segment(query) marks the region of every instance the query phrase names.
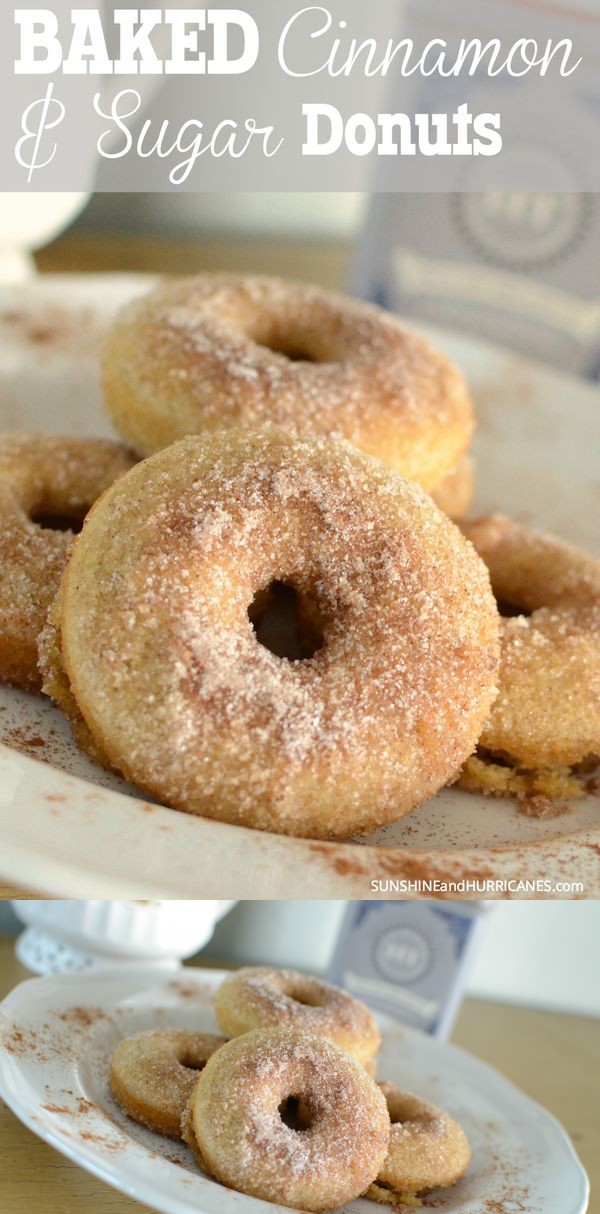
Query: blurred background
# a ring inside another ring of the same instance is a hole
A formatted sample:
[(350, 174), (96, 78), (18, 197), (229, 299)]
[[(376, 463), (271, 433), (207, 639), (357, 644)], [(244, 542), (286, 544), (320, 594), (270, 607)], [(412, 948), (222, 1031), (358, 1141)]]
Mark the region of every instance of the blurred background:
[(340, 193), (173, 193), (166, 194), (0, 195), (0, 279), (14, 278), (15, 268), (32, 268), (31, 249), (40, 270), (54, 272), (131, 271), (173, 273), (212, 270), (275, 274), (341, 288), (412, 317), (475, 335), (597, 382), (600, 377), (600, 303), (597, 267), (600, 262), (600, 195), (564, 193), (380, 194)]
[[(352, 251), (364, 230), (369, 203), (368, 196), (355, 194), (238, 193), (193, 194), (121, 194), (97, 193), (88, 198), (76, 195), (24, 196), (0, 195), (0, 277), (13, 277), (15, 245), (26, 251), (35, 249), (37, 268), (45, 272), (126, 272), (171, 273), (216, 270), (279, 274), (315, 282), (328, 287), (343, 287), (347, 281)], [(8, 270), (2, 274), (3, 260)]]
[(368, 195), (349, 193), (260, 193), (231, 192), (206, 194), (95, 194), (77, 222), (78, 231), (127, 231), (205, 237), (215, 235), (302, 239), (307, 237), (351, 241), (357, 237), (365, 218), (368, 202)]
[[(593, 1016), (600, 1015), (600, 901), (572, 902), (527, 901), (483, 905), (475, 913), (480, 922), (475, 943), (466, 972), (465, 994), (499, 1002)], [(268, 964), (293, 967), (321, 974), (328, 972), (349, 904), (339, 901), (284, 902), (260, 901), (237, 903), (217, 925), (212, 938), (202, 951), (202, 958), (218, 964)], [(22, 929), (9, 904), (0, 902), (0, 931), (16, 934)], [(418, 904), (395, 903), (401, 924), (404, 905), (418, 908)], [(443, 908), (453, 907), (451, 903), (440, 903)]]

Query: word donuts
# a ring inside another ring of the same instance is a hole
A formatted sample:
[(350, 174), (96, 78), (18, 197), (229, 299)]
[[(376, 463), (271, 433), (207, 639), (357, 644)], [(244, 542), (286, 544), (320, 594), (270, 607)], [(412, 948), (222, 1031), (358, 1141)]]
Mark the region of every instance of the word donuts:
[(451, 1186), (467, 1171), (471, 1156), (471, 1150), (465, 1134), (460, 1125), (445, 1112), (417, 1096), (403, 1091), (391, 1083), (380, 1083), (379, 1087), (385, 1097), (391, 1122), (390, 1142), (386, 1158), (374, 1184), (367, 1192), (367, 1196), (383, 1202), (397, 1203), (403, 1200), (410, 1204), (416, 1194), (435, 1188)]
[(175, 1139), (181, 1139), (181, 1122), (182, 1114), (198, 1080), (199, 1073), (211, 1057), (225, 1042), (226, 1038), (215, 1035), (173, 1028), (141, 1032), (120, 1042), (111, 1058), (110, 1082), (113, 1095), (128, 1116), (157, 1132)]
[(283, 430), (346, 439), (430, 491), (456, 466), (469, 445), (473, 427), (472, 404), (463, 378), (442, 354), (384, 310), (315, 288), (271, 278), (205, 274), (194, 278), (168, 281), (122, 310), (105, 343), (103, 379), (107, 406), (118, 431), (144, 456), (188, 435), (233, 426), (257, 428), (269, 423)]
[(468, 760), (461, 777), (461, 786), (499, 795), (537, 796), (553, 798), (581, 796), (586, 790), (588, 764), (592, 765), (600, 754), (600, 561), (557, 539), (541, 534), (497, 514), (465, 524), (462, 528), (488, 566), (502, 616), (499, 695), (484, 726), (476, 755)]
[(365, 1005), (341, 989), (318, 979), (292, 970), (276, 970), (263, 967), (244, 967), (224, 981), (217, 992), (215, 1009), (219, 1025), (230, 1038), (260, 1027), (289, 1027), (326, 1037), (363, 1063), (370, 1062), (380, 1046), (380, 1033), (374, 1017)]
[(211, 1175), (227, 1186), (263, 1200), (312, 1211), (329, 1210), (357, 1198), (370, 1186), (384, 1162), (390, 1135), (390, 1123), (384, 1097), (362, 1066), (327, 1039), (289, 1028), (257, 1029), (229, 1042), (211, 1058), (201, 1074), (184, 1121), (184, 1137)]
[(94, 438), (67, 438), (38, 433), (11, 433), (0, 436), (0, 561), (2, 568), (0, 587), (0, 678), (30, 690), (38, 690), (42, 685), (38, 668), (37, 639), (43, 627), (47, 610), (57, 590), (74, 536), (92, 504), (117, 478), (132, 467), (136, 460), (121, 444)]
[[(344, 838), (400, 818), (453, 777), (474, 747), (493, 700), (498, 656), (498, 618), (485, 567), (469, 543), (421, 490), (348, 445), (268, 431), (229, 431), (185, 439), (133, 468), (95, 505), (74, 547), (62, 584), (59, 609), (61, 659), (80, 714), (112, 766), (167, 805), (219, 820), (306, 837)], [(251, 618), (253, 599), (275, 582), (287, 585), (298, 599), (309, 601), (318, 631), (312, 656), (295, 661), (274, 654), (258, 640)]]

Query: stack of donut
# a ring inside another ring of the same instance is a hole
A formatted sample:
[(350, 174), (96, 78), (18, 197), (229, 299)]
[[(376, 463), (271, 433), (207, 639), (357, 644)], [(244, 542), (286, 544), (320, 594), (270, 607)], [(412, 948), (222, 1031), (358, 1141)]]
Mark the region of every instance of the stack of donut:
[(106, 405), (116, 428), (134, 449), (147, 456), (191, 434), (204, 434), (231, 428), (253, 430), (268, 425), (284, 431), (345, 440), (440, 498), (448, 514), (458, 517), (465, 513), (471, 497), (471, 465), (466, 454), (474, 428), (473, 408), (463, 376), (438, 351), (383, 310), (316, 288), (269, 278), (203, 274), (192, 279), (172, 280), (124, 309), (105, 342), (103, 371)]
[(68, 560), (69, 550), (75, 534), (93, 503), (118, 477), (136, 463), (133, 456), (122, 444), (94, 438), (82, 439), (18, 432), (0, 436), (0, 678), (28, 690), (41, 690), (42, 677), (38, 665), (38, 640)]
[[(455, 525), (469, 507), (473, 477), (468, 452), (475, 419), (464, 379), (438, 351), (383, 310), (320, 290), (267, 278), (203, 275), (165, 283), (123, 309), (106, 337), (102, 370), (107, 411), (128, 446), (20, 435), (0, 440), (0, 507), (4, 520), (4, 572), (0, 590), (0, 676), (27, 688), (42, 689), (64, 709), (86, 753), (168, 806), (222, 821), (304, 837), (343, 839), (395, 822), (462, 773), (462, 785), (487, 792), (562, 795), (589, 784), (589, 757), (600, 753), (600, 712), (593, 688), (598, 660), (599, 563), (559, 544), (544, 550), (566, 567), (563, 599), (538, 575), (540, 539), (519, 529), (492, 554), (486, 523)], [(508, 549), (520, 611), (529, 601), (523, 587), (536, 582), (532, 616), (500, 621), (488, 571), (500, 597)], [(80, 536), (57, 532), (47, 514), (81, 518), (97, 496)], [(586, 705), (582, 725), (569, 679), (575, 670)], [(569, 698), (545, 696), (559, 667)], [(536, 705), (553, 701), (543, 723)]]
[(501, 643), (500, 692), (482, 732), (476, 754), (467, 761), (460, 778), (461, 787), (494, 795), (515, 795), (525, 813), (543, 817), (560, 813), (561, 798), (576, 798), (597, 790), (597, 773), (600, 754), (600, 560), (553, 537), (545, 536), (498, 514), (463, 524), (464, 531), (488, 566), (501, 614)]
[(381, 1036), (370, 1010), (347, 993), (320, 980), (293, 971), (246, 967), (227, 979), (216, 993), (216, 1020), (227, 1038), (179, 1029), (149, 1030), (121, 1040), (111, 1058), (110, 1081), (113, 1094), (128, 1116), (158, 1132), (186, 1142), (200, 1167), (221, 1184), (261, 1199), (311, 1211), (332, 1210), (362, 1195), (379, 1201), (420, 1205), (419, 1193), (454, 1184), (467, 1171), (471, 1152), (464, 1131), (447, 1113), (389, 1083), (377, 1084), (370, 1074)]

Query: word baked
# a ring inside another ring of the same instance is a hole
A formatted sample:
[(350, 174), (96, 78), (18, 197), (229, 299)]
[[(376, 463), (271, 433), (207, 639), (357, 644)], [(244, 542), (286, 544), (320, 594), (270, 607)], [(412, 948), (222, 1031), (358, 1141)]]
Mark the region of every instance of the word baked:
[[(59, 21), (51, 9), (16, 9), (15, 22), (20, 28), (20, 55), (15, 64), (16, 74), (50, 74), (60, 71), (67, 75), (102, 74), (130, 75), (135, 74), (239, 74), (247, 72), (255, 65), (259, 51), (259, 35), (256, 23), (250, 14), (238, 9), (116, 9), (113, 16), (114, 35), (119, 47), (118, 57), (111, 58), (101, 16), (97, 9), (71, 9), (71, 28), (68, 50), (59, 37)], [(169, 51), (166, 58), (158, 55), (152, 37), (163, 46), (168, 43)], [(201, 34), (211, 44), (209, 53), (201, 48)], [(234, 55), (231, 44), (243, 43)]]

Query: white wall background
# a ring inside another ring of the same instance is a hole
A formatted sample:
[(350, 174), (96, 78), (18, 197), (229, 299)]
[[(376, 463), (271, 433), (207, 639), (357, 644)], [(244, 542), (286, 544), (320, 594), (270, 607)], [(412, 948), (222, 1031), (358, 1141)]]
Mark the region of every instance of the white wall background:
[(555, 902), (501, 903), (492, 909), (488, 929), (467, 986), (471, 994), (515, 1002), (600, 1015), (600, 901), (559, 903)]
[(205, 237), (210, 235), (240, 237), (335, 239), (353, 239), (360, 229), (367, 202), (366, 196), (358, 193), (236, 193), (173, 194), (95, 194), (78, 225), (85, 228), (154, 232), (175, 235)]
[[(579, 902), (521, 902), (493, 904), (486, 916), (486, 924), (467, 984), (467, 993), (484, 998), (596, 1016), (600, 1015), (600, 901)], [(328, 967), (346, 905), (344, 901), (283, 902), (240, 902), (218, 926), (212, 941), (203, 953), (217, 962), (267, 963), (321, 972)], [(20, 928), (8, 903), (0, 903), (0, 931), (17, 932)]]
[[(490, 999), (600, 1016), (600, 901), (581, 902), (527, 902), (497, 903), (488, 911), (486, 928), (467, 983), (467, 993)], [(218, 927), (209, 949), (213, 956), (226, 960), (277, 964), (324, 971), (330, 958), (346, 903), (342, 902), (314, 902), (260, 902), (239, 904)]]

